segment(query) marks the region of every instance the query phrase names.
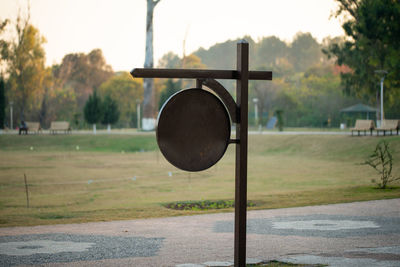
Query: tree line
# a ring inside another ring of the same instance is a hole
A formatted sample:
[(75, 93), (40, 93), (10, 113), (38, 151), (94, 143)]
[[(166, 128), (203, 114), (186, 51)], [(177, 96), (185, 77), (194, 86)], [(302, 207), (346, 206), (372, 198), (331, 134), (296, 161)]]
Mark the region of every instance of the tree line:
[[(333, 126), (338, 127), (340, 123), (347, 120), (339, 110), (360, 101), (354, 97), (344, 94), (340, 79), (340, 73), (350, 71), (346, 66), (339, 66), (323, 52), (331, 43), (338, 40), (338, 38), (333, 39), (327, 38), (321, 44), (309, 33), (298, 33), (290, 44), (274, 36), (265, 37), (257, 41), (248, 36), (243, 37), (250, 45), (250, 70), (273, 70), (273, 80), (268, 82), (262, 81), (249, 81), (249, 124), (265, 126), (270, 117), (280, 114), (286, 126), (299, 127), (324, 127)], [(236, 69), (236, 43), (241, 39), (235, 39), (214, 45), (207, 49), (200, 48), (188, 57), (180, 58), (177, 54), (169, 53), (163, 56), (159, 63), (159, 67), (172, 68), (182, 67), (185, 61), (188, 68), (201, 68), (206, 67), (212, 69)], [(234, 81), (220, 81), (234, 96)], [(170, 91), (170, 95), (175, 92), (174, 85), (169, 81), (165, 89)], [(258, 121), (255, 121), (255, 105), (257, 105)], [(184, 82), (175, 79), (175, 84)]]
[[(339, 8), (336, 11), (335, 16), (341, 16), (345, 18), (342, 27), (345, 33), (346, 37), (342, 42), (337, 42), (331, 43), (325, 51), (328, 56), (336, 59), (336, 63), (341, 66), (346, 66), (352, 71), (341, 73), (341, 82), (345, 92), (375, 106), (379, 109), (380, 98), (383, 97), (386, 118), (399, 119), (400, 105), (400, 16), (400, 2), (396, 0), (337, 0)], [(379, 83), (385, 72), (384, 89), (384, 94), (382, 97), (378, 89)]]
[(13, 33), (15, 38), (8, 40), (3, 37), (0, 42), (1, 65), (3, 69), (0, 79), (0, 103), (1, 127), (10, 127), (9, 114), (11, 104), (13, 108), (13, 125), (17, 126), (20, 121), (39, 121), (43, 128), (49, 127), (51, 121), (60, 120), (70, 121), (74, 128), (81, 128), (93, 123), (93, 118), (88, 112), (84, 112), (84, 108), (89, 99), (93, 99), (94, 91), (102, 102), (102, 117), (95, 121), (106, 125), (119, 121), (121, 127), (135, 127), (136, 98), (139, 102), (143, 95), (142, 80), (133, 80), (127, 72), (114, 72), (106, 62), (101, 49), (94, 49), (88, 53), (73, 53), (65, 55), (60, 64), (55, 64), (49, 67), (45, 67), (45, 53), (43, 47), (45, 39), (35, 27), (29, 23), (29, 15), (26, 19), (19, 15), (14, 25), (8, 20), (0, 21), (0, 33), (2, 37), (7, 29)]
[[(251, 81), (249, 85), (249, 123), (255, 125), (265, 125), (270, 117), (279, 115), (286, 126), (301, 127), (337, 127), (344, 122), (351, 125), (355, 118), (340, 112), (341, 109), (360, 102), (379, 108), (379, 85), (380, 77), (376, 70), (386, 70), (384, 102), (386, 118), (400, 118), (400, 81), (400, 40), (400, 4), (394, 0), (337, 0), (338, 6), (335, 16), (346, 16), (343, 25), (346, 36), (333, 38), (327, 37), (320, 43), (309, 33), (298, 33), (291, 42), (286, 42), (275, 36), (264, 37), (256, 41), (248, 36), (242, 37), (250, 43), (250, 70), (273, 70), (274, 77), (272, 82)], [(9, 106), (13, 101), (15, 126), (18, 120), (39, 121), (45, 129), (53, 120), (68, 120), (74, 128), (82, 128), (101, 122), (105, 125), (114, 123), (116, 127), (138, 127), (137, 111), (143, 102), (143, 79), (131, 79), (129, 72), (114, 72), (107, 63), (100, 49), (94, 49), (88, 53), (73, 53), (65, 55), (61, 63), (46, 67), (43, 46), (45, 39), (35, 27), (29, 23), (29, 15), (26, 19), (19, 16), (13, 25), (9, 20), (0, 21), (0, 36), (3, 37), (6, 29), (12, 29), (15, 37), (11, 40), (0, 38), (0, 48), (2, 72), (0, 82), (0, 126), (9, 126)], [(207, 49), (201, 48), (189, 55), (179, 56), (171, 52), (164, 55), (156, 66), (162, 68), (190, 68), (235, 69), (235, 55), (237, 39), (215, 44)], [(160, 108), (167, 98), (181, 89), (195, 86), (193, 81), (173, 79), (154, 79), (153, 84), (152, 105)], [(93, 116), (89, 114), (98, 99), (101, 115)], [(233, 81), (221, 81), (231, 94), (235, 94)], [(255, 117), (256, 105), (258, 113)]]

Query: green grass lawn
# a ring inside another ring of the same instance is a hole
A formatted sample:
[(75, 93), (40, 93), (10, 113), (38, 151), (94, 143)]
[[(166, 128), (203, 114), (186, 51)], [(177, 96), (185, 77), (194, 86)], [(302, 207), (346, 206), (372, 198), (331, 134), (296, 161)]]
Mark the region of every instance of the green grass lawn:
[[(234, 145), (230, 145), (225, 155), (218, 164), (203, 172), (191, 173), (180, 171), (169, 164), (157, 149), (154, 134), (132, 135), (63, 135), (30, 135), (26, 136), (0, 135), (0, 226), (30, 225), (98, 221), (197, 214), (208, 212), (222, 212), (218, 210), (196, 211), (167, 209), (164, 204), (179, 201), (228, 200), (234, 199)], [(257, 205), (248, 209), (265, 209), (357, 201), (400, 197), (399, 182), (386, 190), (377, 189), (370, 181), (378, 176), (370, 166), (360, 165), (383, 138), (371, 137), (356, 137), (333, 135), (249, 135), (248, 183), (248, 199)], [(394, 174), (400, 176), (400, 137), (385, 137), (394, 151)], [(26, 195), (23, 174), (27, 174), (30, 208), (26, 207)], [(222, 211), (232, 211), (231, 207)]]
[(152, 151), (156, 150), (157, 146), (154, 135), (144, 133), (141, 135), (94, 135), (90, 134), (84, 135), (65, 135), (61, 134), (55, 135), (28, 135), (24, 136), (6, 135), (0, 135), (0, 151), (28, 151), (31, 147), (38, 152), (67, 152), (76, 151), (79, 145), (79, 151), (96, 152), (122, 152)]

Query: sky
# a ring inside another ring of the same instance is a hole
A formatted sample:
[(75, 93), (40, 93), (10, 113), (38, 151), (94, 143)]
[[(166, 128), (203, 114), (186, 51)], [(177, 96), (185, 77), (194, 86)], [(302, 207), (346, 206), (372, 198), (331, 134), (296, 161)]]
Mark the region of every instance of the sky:
[[(343, 34), (340, 21), (331, 15), (336, 8), (335, 0), (161, 0), (154, 10), (154, 58), (155, 66), (162, 56), (171, 51), (181, 56), (184, 49), (187, 55), (201, 47), (206, 49), (215, 44), (231, 39), (236, 39), (248, 35), (256, 41), (264, 37), (274, 35), (290, 43), (297, 32), (309, 32), (319, 41), (328, 36), (335, 37)], [(66, 54), (82, 52), (87, 53), (96, 48), (101, 48), (107, 62), (111, 65), (114, 71), (129, 71), (136, 67), (143, 67), (145, 46), (146, 0), (31, 0), (31, 22), (47, 40), (44, 46), (46, 53), (46, 62), (48, 66), (61, 63), (62, 59)], [(15, 22), (19, 9), (22, 14), (26, 14), (28, 0), (0, 0), (0, 21), (8, 18)]]

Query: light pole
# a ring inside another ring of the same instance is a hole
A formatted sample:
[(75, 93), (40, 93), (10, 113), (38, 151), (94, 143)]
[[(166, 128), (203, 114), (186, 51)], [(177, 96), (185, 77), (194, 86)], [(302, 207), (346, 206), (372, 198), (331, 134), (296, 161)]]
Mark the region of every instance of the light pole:
[(9, 102), (10, 108), (10, 129), (13, 130), (13, 106), (14, 102), (12, 101)]
[(136, 101), (137, 105), (137, 130), (140, 130), (140, 100), (137, 99)]
[(388, 72), (384, 70), (375, 70), (375, 74), (376, 73), (381, 75), (380, 88), (381, 89), (380, 96), (380, 116), (381, 118), (380, 123), (381, 127), (384, 119), (383, 96), (383, 84), (385, 77)]
[(255, 110), (254, 108), (255, 112), (255, 126), (259, 125), (258, 124), (258, 107), (257, 102), (258, 104), (258, 98), (253, 98), (253, 101), (255, 105)]

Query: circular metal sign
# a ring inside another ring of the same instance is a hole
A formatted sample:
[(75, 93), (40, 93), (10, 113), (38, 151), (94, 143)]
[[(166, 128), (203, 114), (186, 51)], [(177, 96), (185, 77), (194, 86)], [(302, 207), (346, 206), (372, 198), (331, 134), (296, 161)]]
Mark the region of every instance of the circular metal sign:
[(178, 168), (188, 171), (199, 171), (204, 170), (214, 165), (224, 154), (229, 143), (230, 137), (230, 119), (227, 111), (223, 103), (218, 97), (211, 93), (202, 89), (197, 88), (193, 88), (178, 92), (169, 98), (163, 106), (158, 117), (158, 123), (156, 132), (158, 145), (165, 158), (172, 164)]

